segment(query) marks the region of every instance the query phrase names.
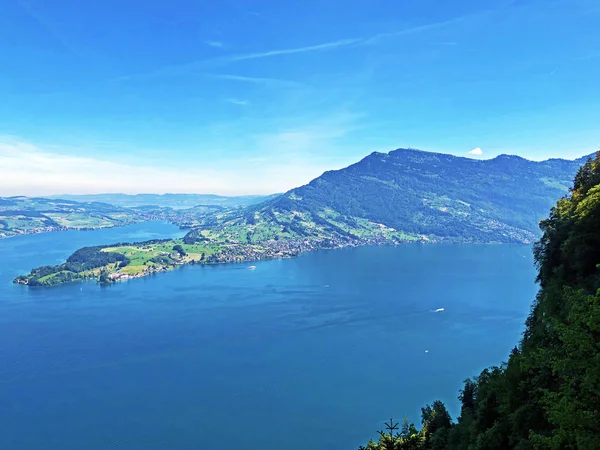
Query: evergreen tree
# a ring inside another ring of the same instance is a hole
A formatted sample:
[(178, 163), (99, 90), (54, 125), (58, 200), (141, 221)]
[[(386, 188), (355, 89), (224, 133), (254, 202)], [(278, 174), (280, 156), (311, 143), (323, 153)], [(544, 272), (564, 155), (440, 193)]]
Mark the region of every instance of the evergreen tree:
[[(410, 448), (458, 450), (598, 450), (600, 446), (600, 152), (595, 159), (590, 159), (578, 172), (568, 195), (558, 201), (547, 219), (540, 224), (543, 235), (534, 248), (540, 290), (532, 305), (522, 340), (512, 351), (506, 363), (485, 370), (475, 379), (466, 379), (460, 392), (461, 412), (457, 422), (453, 424), (443, 403), (437, 401), (422, 408), (421, 446)], [(398, 438), (404, 438), (406, 421)], [(366, 448), (374, 449), (387, 448), (373, 446)]]

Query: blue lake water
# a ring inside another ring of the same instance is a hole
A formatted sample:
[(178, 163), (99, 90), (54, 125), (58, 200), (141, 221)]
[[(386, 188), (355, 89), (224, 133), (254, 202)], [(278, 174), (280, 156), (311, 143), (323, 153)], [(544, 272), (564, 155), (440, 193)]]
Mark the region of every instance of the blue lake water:
[(446, 402), (454, 416), (457, 411), (457, 394), (463, 380), (489, 365), (501, 363), (518, 340), (536, 288), (531, 248), (523, 246), (445, 245), (408, 245), (397, 247), (371, 247), (315, 252), (294, 259), (258, 262), (254, 271), (246, 264), (185, 267), (172, 272), (103, 287), (94, 283), (74, 284), (44, 290), (13, 285), (10, 280), (37, 265), (59, 263), (80, 246), (183, 235), (176, 227), (160, 221), (114, 229), (83, 232), (72, 231), (17, 237), (0, 241), (0, 449), (17, 450), (130, 449), (134, 450), (230, 448), (308, 450), (313, 449), (352, 450), (369, 439), (388, 417), (418, 419), (421, 406), (438, 398)]

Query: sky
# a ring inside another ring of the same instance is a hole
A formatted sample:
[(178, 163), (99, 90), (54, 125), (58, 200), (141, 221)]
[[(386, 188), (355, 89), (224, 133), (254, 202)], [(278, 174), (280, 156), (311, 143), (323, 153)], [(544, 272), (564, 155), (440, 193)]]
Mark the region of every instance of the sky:
[(506, 152), (537, 160), (553, 157), (574, 158), (600, 150), (600, 4), (595, 0), (453, 0), (365, 0), (261, 0), (171, 0), (167, 1), (111, 0), (84, 2), (77, 0), (0, 0), (0, 195), (33, 195), (111, 192), (188, 192), (233, 195), (281, 192), (306, 183), (327, 170), (342, 168), (372, 153), (406, 147), (476, 158), (490, 158)]

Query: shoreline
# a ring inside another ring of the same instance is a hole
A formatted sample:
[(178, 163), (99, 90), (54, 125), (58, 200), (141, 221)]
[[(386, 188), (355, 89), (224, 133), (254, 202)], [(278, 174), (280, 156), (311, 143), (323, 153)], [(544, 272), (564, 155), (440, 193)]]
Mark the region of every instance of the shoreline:
[(167, 219), (155, 218), (142, 220), (108, 226), (96, 227), (67, 227), (63, 226), (57, 227), (50, 227), (42, 229), (37, 229), (27, 230), (19, 233), (5, 234), (0, 233), (0, 240), (13, 238), (23, 236), (46, 234), (63, 232), (68, 231), (83, 231), (81, 232), (107, 230), (117, 228), (121, 228), (142, 223), (155, 222), (162, 222), (170, 224), (176, 227), (181, 231), (185, 231), (189, 229), (181, 226), (175, 222)]
[[(486, 245), (507, 243), (495, 242), (470, 242), (462, 240), (433, 239), (422, 236), (417, 239), (392, 239), (382, 236), (350, 240), (337, 237), (321, 239), (272, 240), (265, 243), (246, 243), (211, 241), (193, 244), (183, 244), (181, 239), (168, 238), (161, 240), (152, 240), (130, 244), (126, 243), (85, 248), (76, 251), (65, 263), (54, 266), (44, 266), (32, 269), (29, 274), (16, 277), (13, 283), (30, 287), (50, 287), (63, 284), (94, 280), (102, 284), (109, 284), (152, 275), (173, 270), (185, 265), (212, 265), (232, 263), (246, 263), (269, 260), (294, 258), (306, 253), (319, 250), (331, 250), (354, 247), (375, 246), (396, 246), (409, 243), (430, 244), (472, 244)], [(69, 260), (78, 252), (87, 249), (96, 249), (104, 255), (119, 255), (127, 263), (113, 261), (77, 272), (72, 272), (68, 265)], [(134, 254), (139, 258), (139, 254), (145, 252), (143, 266), (139, 260), (130, 265), (128, 257)], [(515, 244), (528, 246), (532, 244), (515, 242)], [(44, 270), (48, 271), (46, 275), (38, 273)], [(180, 248), (182, 253), (175, 251), (176, 246)]]
[[(306, 240), (294, 241), (274, 241), (263, 244), (222, 244), (211, 242), (205, 245), (217, 246), (217, 250), (204, 258), (198, 255), (177, 257), (173, 252), (167, 256), (172, 259), (169, 263), (147, 264), (132, 273), (130, 266), (119, 267), (115, 263), (106, 264), (79, 273), (69, 272), (69, 276), (62, 281), (49, 284), (30, 284), (30, 280), (34, 277), (36, 271), (50, 267), (55, 269), (53, 275), (66, 272), (65, 263), (55, 266), (44, 266), (35, 268), (27, 275), (22, 275), (15, 278), (12, 283), (30, 287), (50, 287), (70, 283), (95, 280), (99, 283), (112, 283), (137, 278), (141, 278), (151, 275), (176, 269), (181, 266), (192, 265), (214, 265), (221, 264), (255, 262), (264, 260), (289, 259), (311, 251), (320, 250), (331, 250), (343, 248), (373, 245), (399, 245), (410, 241), (400, 242), (384, 239), (366, 239), (359, 241), (349, 241), (331, 240), (327, 242)], [(119, 247), (103, 246), (111, 254), (116, 252), (112, 249), (147, 246), (150, 241), (140, 243), (123, 245)], [(161, 244), (168, 246), (176, 245), (179, 241), (175, 239), (166, 239)]]

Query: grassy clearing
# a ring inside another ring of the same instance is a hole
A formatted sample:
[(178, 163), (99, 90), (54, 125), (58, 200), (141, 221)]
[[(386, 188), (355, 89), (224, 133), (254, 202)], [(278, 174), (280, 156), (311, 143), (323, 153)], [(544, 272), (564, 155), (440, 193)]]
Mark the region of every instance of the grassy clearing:
[(84, 213), (73, 213), (69, 214), (55, 213), (46, 213), (45, 215), (53, 220), (62, 226), (70, 228), (105, 228), (114, 226), (115, 222), (106, 217), (100, 216), (101, 217), (94, 216)]
[[(104, 252), (114, 252), (122, 254), (131, 260), (127, 266), (119, 268), (115, 267), (107, 268), (110, 273), (116, 273), (134, 276), (141, 274), (145, 271), (154, 269), (169, 270), (174, 268), (179, 264), (189, 263), (193, 261), (200, 261), (212, 255), (223, 248), (221, 244), (211, 242), (196, 244), (185, 244), (182, 240), (178, 239), (159, 243), (142, 243), (138, 245), (130, 245), (107, 247), (101, 250)], [(182, 256), (173, 247), (180, 244), (186, 254)], [(156, 262), (163, 257), (165, 262)]]

